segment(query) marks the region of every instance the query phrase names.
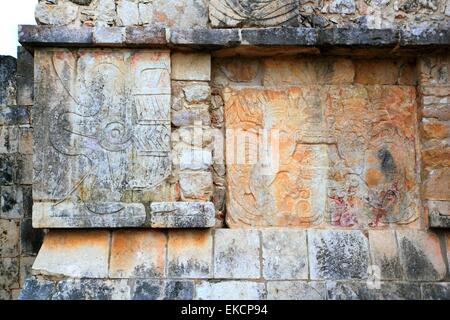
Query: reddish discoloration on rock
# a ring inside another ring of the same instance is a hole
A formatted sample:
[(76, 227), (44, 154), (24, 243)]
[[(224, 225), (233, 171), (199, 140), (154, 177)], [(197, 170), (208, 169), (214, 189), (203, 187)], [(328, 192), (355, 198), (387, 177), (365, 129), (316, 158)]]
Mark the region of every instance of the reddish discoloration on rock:
[(110, 276), (115, 278), (140, 277), (160, 277), (164, 276), (166, 244), (166, 236), (163, 231), (151, 230), (121, 230), (113, 232), (112, 240), (110, 266)]

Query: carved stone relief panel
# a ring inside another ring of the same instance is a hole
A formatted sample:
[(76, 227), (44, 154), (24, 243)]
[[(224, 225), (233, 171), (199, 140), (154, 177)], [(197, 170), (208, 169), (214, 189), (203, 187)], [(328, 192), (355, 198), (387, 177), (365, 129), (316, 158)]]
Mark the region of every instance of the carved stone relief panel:
[(260, 0), (256, 1), (250, 0), (211, 0), (209, 8), (209, 16), (213, 27), (247, 27), (258, 26), (262, 27), (279, 26), (298, 26), (298, 22), (299, 10), (298, 1), (292, 0), (281, 0), (277, 1), (269, 0)]
[(166, 51), (101, 50), (83, 49), (72, 51), (62, 49), (36, 50), (36, 98), (34, 110), (34, 174), (33, 195), (35, 206), (33, 217), (35, 226), (95, 226), (142, 226), (146, 220), (145, 208), (142, 203), (131, 203), (134, 192), (153, 189), (161, 184), (171, 173), (170, 145), (170, 53)]
[[(227, 173), (228, 185), (227, 222), (232, 227), (277, 226), (306, 226), (326, 224), (341, 227), (381, 227), (388, 224), (408, 224), (417, 220), (419, 213), (418, 164), (416, 160), (416, 111), (414, 87), (386, 85), (305, 85), (271, 89), (260, 87), (228, 87), (222, 90), (225, 107), (225, 123), (227, 131)], [(271, 172), (264, 169), (264, 152), (259, 152), (262, 146), (270, 151), (268, 158), (276, 164)], [(254, 136), (261, 136), (265, 133), (273, 139), (266, 144), (250, 135), (255, 132)], [(246, 162), (250, 154), (259, 154), (252, 163)], [(276, 159), (272, 156), (276, 153), (280, 156)]]

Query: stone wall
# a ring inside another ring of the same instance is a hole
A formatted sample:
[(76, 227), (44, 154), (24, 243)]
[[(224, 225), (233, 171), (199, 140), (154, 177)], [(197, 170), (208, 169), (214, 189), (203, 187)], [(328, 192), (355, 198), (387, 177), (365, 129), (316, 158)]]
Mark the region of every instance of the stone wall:
[(26, 277), (30, 274), (32, 264), (39, 249), (43, 238), (43, 230), (33, 229), (31, 220), (32, 212), (32, 140), (31, 109), (33, 102), (33, 56), (21, 47), (18, 47), (18, 59), (8, 56), (0, 56), (0, 106), (1, 110), (0, 123), (0, 182), (1, 200), (0, 223), (0, 299), (9, 299), (17, 297)]
[(261, 229), (171, 230), (167, 231), (149, 230), (89, 231), (50, 231), (36, 260), (33, 268), (37, 276), (28, 279), (21, 293), (20, 299), (133, 299), (137, 300), (174, 299), (343, 299), (450, 299), (450, 286), (448, 272), (444, 233), (435, 234), (416, 230), (372, 230), (365, 234), (358, 230), (343, 230), (275, 228)]
[[(236, 1), (44, 0), (36, 8), (36, 20), (45, 26), (19, 28), (21, 43), (34, 54), (35, 97), (33, 106), (34, 148), (30, 148), (30, 122), (3, 125), (2, 130), (6, 159), (2, 167), (8, 180), (0, 191), (10, 194), (16, 195), (15, 203), (30, 208), (23, 188), (33, 186), (33, 223), (38, 240), (44, 228), (50, 228), (19, 297), (25, 299), (450, 299), (449, 166), (449, 63), (449, 1), (352, 1)], [(8, 115), (27, 113), (20, 108), (32, 106), (29, 73), (21, 72), (18, 62), (17, 95), (8, 82), (1, 96)], [(13, 271), (5, 280), (17, 279), (20, 256), (17, 233), (9, 231), (5, 246), (16, 248), (0, 259)], [(25, 213), (4, 219), (17, 228), (30, 222)], [(19, 288), (18, 279), (9, 287)]]
[(38, 23), (46, 25), (94, 26), (119, 26), (140, 25), (163, 26), (183, 28), (204, 28), (257, 27), (297, 26), (327, 28), (339, 27), (374, 28), (389, 28), (398, 27), (413, 28), (448, 27), (450, 16), (450, 2), (445, 0), (292, 0), (272, 1), (269, 6), (265, 1), (256, 4), (252, 1), (191, 0), (96, 0), (86, 1), (64, 0), (40, 0), (36, 10), (36, 19)]

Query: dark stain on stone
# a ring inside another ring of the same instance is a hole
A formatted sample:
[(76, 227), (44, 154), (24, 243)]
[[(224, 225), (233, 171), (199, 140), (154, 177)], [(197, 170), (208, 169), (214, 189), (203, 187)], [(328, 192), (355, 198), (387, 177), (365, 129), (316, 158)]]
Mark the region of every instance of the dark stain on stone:
[(381, 169), (383, 173), (387, 176), (390, 176), (395, 173), (396, 169), (395, 161), (394, 160), (390, 151), (384, 148), (378, 151), (378, 157), (381, 163)]
[(400, 261), (398, 257), (392, 258), (391, 259), (384, 256), (381, 260), (381, 270), (382, 278), (387, 279), (397, 279), (401, 278), (401, 274), (402, 274), (401, 268)]
[(340, 234), (326, 240), (322, 238), (317, 245), (317, 255), (316, 257), (319, 268), (319, 272), (322, 277), (328, 279), (340, 279), (363, 278), (367, 274), (368, 258), (368, 254), (363, 242), (359, 239), (350, 234)]
[(173, 277), (180, 277), (186, 275), (192, 274), (193, 273), (197, 274), (208, 275), (210, 271), (208, 265), (201, 264), (200, 262), (193, 259), (189, 259), (187, 262), (183, 263), (178, 260), (169, 264), (169, 275)]
[(194, 285), (192, 281), (168, 281), (166, 284), (165, 290), (165, 294), (164, 299), (169, 300), (192, 300), (194, 296)]
[(162, 283), (161, 281), (143, 280), (136, 280), (135, 287), (132, 293), (132, 300), (156, 300), (160, 298), (161, 294)]
[(6, 212), (12, 210), (17, 203), (13, 194), (9, 192), (5, 191), (1, 193), (2, 201), (2, 205), (1, 210), (2, 208), (2, 212)]
[(410, 240), (403, 238), (400, 244), (401, 249), (404, 261), (405, 261), (405, 269), (407, 278), (413, 280), (418, 280), (430, 278), (437, 278), (438, 274), (431, 263), (422, 251), (416, 248), (414, 244)]
[(3, 185), (7, 185), (12, 183), (13, 181), (13, 172), (15, 165), (14, 159), (12, 155), (1, 155), (0, 160), (0, 184)]

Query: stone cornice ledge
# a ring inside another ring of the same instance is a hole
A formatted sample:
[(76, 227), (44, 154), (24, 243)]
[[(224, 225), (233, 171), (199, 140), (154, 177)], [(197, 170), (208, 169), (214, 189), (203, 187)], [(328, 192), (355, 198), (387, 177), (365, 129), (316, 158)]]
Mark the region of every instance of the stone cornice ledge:
[(194, 50), (215, 50), (227, 48), (250, 47), (277, 47), (281, 46), (298, 47), (361, 47), (368, 48), (372, 47), (415, 48), (438, 47), (445, 48), (450, 46), (450, 30), (444, 29), (416, 29), (408, 30), (386, 29), (355, 29), (333, 28), (329, 29), (295, 28), (290, 27), (282, 28), (247, 29), (186, 29), (143, 27), (136, 26), (130, 27), (97, 27), (93, 28), (83, 27), (77, 28), (53, 26), (19, 25), (19, 42), (26, 47), (132, 47), (155, 48), (190, 48)]

